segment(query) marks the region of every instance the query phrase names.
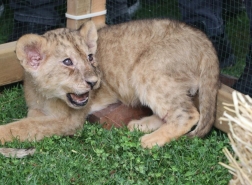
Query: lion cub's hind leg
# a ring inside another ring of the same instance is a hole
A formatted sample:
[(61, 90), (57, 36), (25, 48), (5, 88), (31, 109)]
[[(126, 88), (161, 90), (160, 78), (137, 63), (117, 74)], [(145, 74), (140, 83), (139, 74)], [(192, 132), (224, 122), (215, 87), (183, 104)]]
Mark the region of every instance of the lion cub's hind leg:
[[(158, 129), (153, 132), (149, 134), (144, 135), (141, 139), (141, 143), (142, 147), (147, 148), (151, 148), (156, 145), (161, 146), (162, 146), (166, 143), (170, 142), (171, 140), (176, 139), (184, 135), (189, 132), (194, 125), (198, 122), (199, 118), (199, 114), (197, 110), (194, 106), (192, 102), (186, 101), (178, 104), (174, 105), (167, 106), (166, 113), (166, 116), (162, 118), (165, 122), (165, 123), (161, 125)], [(160, 114), (160, 117), (164, 115), (164, 112)], [(177, 106), (180, 105), (180, 107)]]
[(152, 131), (156, 130), (157, 129), (164, 123), (158, 116), (154, 115), (151, 116), (142, 118), (143, 119), (138, 120), (134, 120), (130, 121), (130, 122), (127, 127), (131, 131), (135, 130), (135, 129), (146, 133)]

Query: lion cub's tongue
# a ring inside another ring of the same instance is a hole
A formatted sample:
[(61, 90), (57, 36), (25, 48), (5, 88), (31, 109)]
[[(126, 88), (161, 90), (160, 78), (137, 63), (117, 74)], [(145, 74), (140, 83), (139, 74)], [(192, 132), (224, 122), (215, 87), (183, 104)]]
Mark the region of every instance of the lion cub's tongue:
[(88, 93), (83, 94), (79, 95), (75, 94), (71, 93), (73, 94), (70, 94), (72, 99), (77, 102), (81, 102), (87, 99), (88, 97)]

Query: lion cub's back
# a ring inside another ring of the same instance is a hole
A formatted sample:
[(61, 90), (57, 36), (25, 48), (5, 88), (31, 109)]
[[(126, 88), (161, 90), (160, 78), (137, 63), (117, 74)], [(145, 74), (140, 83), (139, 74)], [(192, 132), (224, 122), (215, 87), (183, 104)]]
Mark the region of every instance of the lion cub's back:
[[(98, 55), (105, 60), (106, 68), (110, 65), (115, 66), (121, 65), (121, 67), (132, 65), (136, 62), (138, 62), (142, 54), (154, 55), (151, 51), (152, 49), (162, 51), (159, 55), (159, 59), (165, 58), (167, 62), (175, 62), (176, 65), (179, 62), (183, 62), (189, 65), (191, 62), (195, 67), (195, 63), (200, 62), (201, 53), (209, 55), (215, 55), (214, 47), (205, 34), (198, 30), (178, 21), (166, 19), (154, 19), (152, 20), (138, 20), (120, 24), (106, 27), (100, 30), (99, 29), (98, 50)], [(175, 61), (168, 61), (170, 57), (174, 58), (175, 54), (179, 58)]]
[(99, 37), (98, 42), (97, 56), (100, 67), (104, 74), (104, 80), (116, 91), (121, 95), (126, 97), (127, 96), (134, 98), (134, 88), (132, 84), (133, 80), (140, 77), (139, 73), (149, 74), (147, 79), (150, 79), (158, 73), (163, 74), (167, 77), (167, 82), (169, 77), (182, 82), (188, 87), (194, 86), (197, 87), (202, 71), (206, 71), (209, 74), (211, 69), (214, 74), (218, 75), (218, 59), (214, 47), (204, 33), (183, 23), (167, 19), (158, 20), (157, 18), (153, 20), (139, 20), (112, 26), (105, 27), (98, 32)]

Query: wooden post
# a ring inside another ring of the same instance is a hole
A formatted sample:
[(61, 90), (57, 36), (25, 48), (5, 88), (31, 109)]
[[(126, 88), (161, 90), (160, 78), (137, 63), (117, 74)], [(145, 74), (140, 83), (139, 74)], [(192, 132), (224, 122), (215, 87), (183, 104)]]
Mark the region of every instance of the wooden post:
[[(91, 5), (91, 1), (93, 0), (67, 0), (67, 13), (73, 15), (77, 16), (81, 15), (88, 14), (90, 13)], [(78, 29), (82, 23), (83, 24), (86, 20), (79, 20), (69, 19), (68, 17), (67, 22), (67, 27), (71, 29)]]
[[(84, 15), (98, 12), (103, 11), (107, 8), (105, 8), (106, 4), (106, 0), (68, 0), (67, 3), (67, 14), (68, 14), (76, 16)], [(67, 21), (67, 27), (71, 29), (77, 29), (85, 22), (91, 19), (89, 18), (80, 20), (76, 20), (68, 18)], [(105, 15), (100, 15), (102, 16), (99, 16), (91, 18), (95, 23), (97, 27), (101, 27), (105, 25)]]
[[(92, 13), (98, 12), (106, 10), (106, 0), (92, 0), (91, 14)], [(102, 16), (93, 17), (92, 20), (93, 21), (95, 22), (97, 28), (105, 26), (106, 19), (106, 15), (100, 15)]]

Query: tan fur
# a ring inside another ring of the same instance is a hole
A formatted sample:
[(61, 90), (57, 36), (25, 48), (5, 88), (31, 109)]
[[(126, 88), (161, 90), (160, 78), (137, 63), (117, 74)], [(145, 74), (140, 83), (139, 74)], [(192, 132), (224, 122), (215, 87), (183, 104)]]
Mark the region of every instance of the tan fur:
[[(99, 39), (92, 21), (88, 22), (75, 32), (67, 29), (60, 29), (49, 32), (42, 36), (29, 34), (19, 39), (16, 50), (18, 58), (26, 71), (25, 80), (25, 96), (29, 110), (28, 117), (16, 122), (0, 126), (0, 142), (11, 141), (13, 137), (18, 137), (21, 141), (26, 140), (41, 139), (46, 136), (57, 135), (66, 135), (73, 134), (76, 130), (81, 128), (87, 115), (106, 107), (110, 104), (120, 101), (129, 106), (148, 105), (155, 114), (150, 117), (131, 121), (127, 127), (131, 130), (138, 129), (145, 132), (154, 131), (141, 137), (141, 146), (149, 148), (157, 144), (160, 146), (189, 132), (192, 127), (197, 124), (195, 129), (187, 135), (202, 137), (209, 132), (213, 124), (216, 104), (216, 98), (219, 82), (219, 73), (218, 60), (213, 45), (203, 33), (182, 23), (169, 20), (142, 20), (102, 28), (98, 31)], [(87, 105), (77, 106), (73, 105), (66, 96), (67, 93), (82, 94), (89, 92), (89, 100)], [(200, 116), (193, 104), (191, 96), (198, 92), (199, 96), (199, 105)], [(61, 62), (68, 58), (72, 60), (73, 66), (66, 66)], [(95, 54), (90, 62), (88, 54)]]

